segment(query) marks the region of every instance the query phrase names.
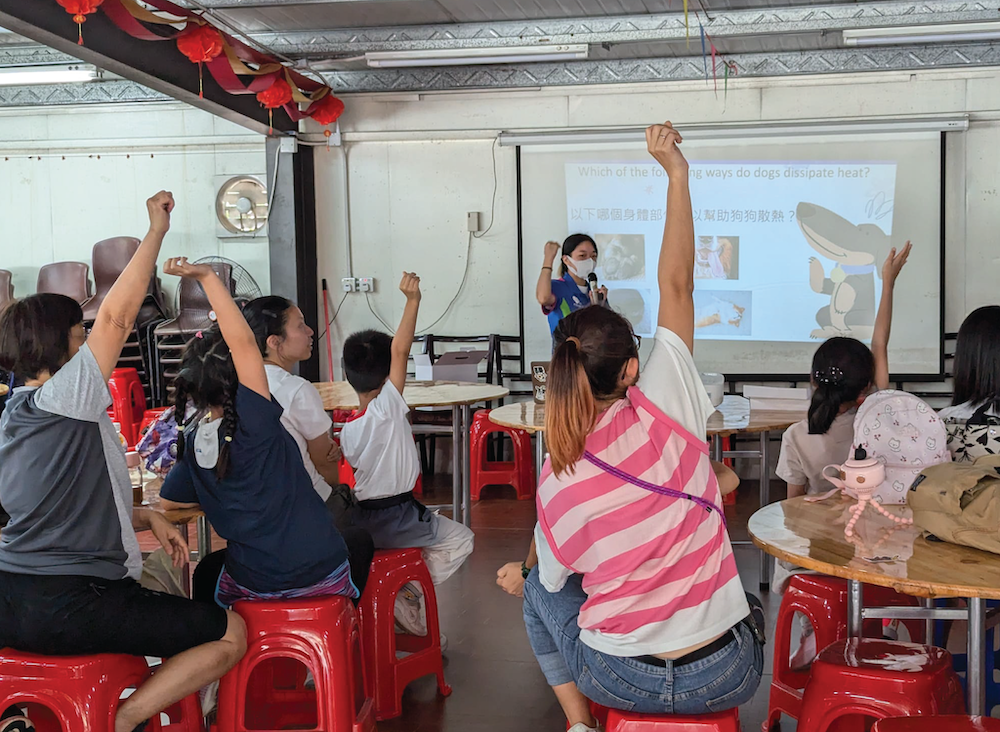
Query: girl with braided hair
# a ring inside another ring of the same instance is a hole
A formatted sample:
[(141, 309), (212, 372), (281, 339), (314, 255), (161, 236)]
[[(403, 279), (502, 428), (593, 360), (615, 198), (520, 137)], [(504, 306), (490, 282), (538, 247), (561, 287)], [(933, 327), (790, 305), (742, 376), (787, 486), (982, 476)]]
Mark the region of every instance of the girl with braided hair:
[(197, 334), (187, 345), (176, 381), (175, 415), (191, 414), (179, 426), (177, 462), (165, 480), (160, 495), (165, 508), (200, 506), (228, 547), (200, 562), (195, 574), (195, 597), (227, 607), (240, 600), (344, 595), (356, 600), (363, 588), (374, 551), (371, 539), (365, 532), (351, 529), (341, 535), (312, 484), (296, 442), (281, 424), (282, 409), (270, 392), (263, 359), (253, 332), (225, 286), (208, 265), (189, 264), (184, 257), (167, 260), (165, 273), (194, 278), (202, 285), (219, 323)]

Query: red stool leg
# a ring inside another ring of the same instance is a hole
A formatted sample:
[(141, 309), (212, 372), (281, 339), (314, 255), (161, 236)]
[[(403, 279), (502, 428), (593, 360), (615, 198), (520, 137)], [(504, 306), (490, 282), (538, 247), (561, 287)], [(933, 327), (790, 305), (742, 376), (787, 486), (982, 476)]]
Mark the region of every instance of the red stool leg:
[(609, 710), (606, 728), (606, 732), (741, 732), (738, 709), (733, 709), (722, 712), (693, 716), (669, 715), (644, 715), (616, 710)]

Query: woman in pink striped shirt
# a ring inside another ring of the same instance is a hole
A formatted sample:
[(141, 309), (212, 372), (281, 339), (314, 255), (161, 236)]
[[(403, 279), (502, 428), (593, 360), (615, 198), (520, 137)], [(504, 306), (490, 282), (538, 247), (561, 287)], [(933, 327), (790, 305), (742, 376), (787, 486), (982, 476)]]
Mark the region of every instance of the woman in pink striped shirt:
[(647, 147), (669, 176), (666, 222), (658, 268), (660, 301), (655, 344), (640, 378), (637, 341), (627, 320), (611, 310), (592, 306), (566, 316), (554, 333), (555, 348), (548, 376), (546, 435), (551, 456), (540, 476), (535, 544), (537, 563), (524, 584), (524, 616), (530, 642), (574, 732), (598, 729), (588, 709), (588, 699), (609, 707), (647, 713), (699, 714), (730, 709), (751, 699), (759, 683), (763, 664), (762, 613), (753, 613), (738, 575), (722, 510), (719, 482), (711, 465), (705, 439), (707, 418), (713, 410), (692, 358), (694, 236), (687, 163), (677, 146), (682, 138), (669, 123), (647, 129)]

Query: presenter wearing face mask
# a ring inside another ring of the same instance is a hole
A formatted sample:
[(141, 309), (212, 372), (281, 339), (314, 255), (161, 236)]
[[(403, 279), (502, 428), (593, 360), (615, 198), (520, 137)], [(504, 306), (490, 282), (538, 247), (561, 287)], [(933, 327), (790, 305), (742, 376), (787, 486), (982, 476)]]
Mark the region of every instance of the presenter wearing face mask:
[(557, 242), (550, 241), (545, 246), (543, 262), (536, 287), (536, 297), (548, 319), (550, 332), (554, 332), (559, 323), (566, 315), (592, 304), (607, 304), (607, 287), (598, 286), (594, 271), (598, 254), (597, 245), (588, 235), (574, 234), (566, 238), (561, 247), (562, 254), (559, 266), (559, 279), (555, 279), (554, 265), (561, 246)]

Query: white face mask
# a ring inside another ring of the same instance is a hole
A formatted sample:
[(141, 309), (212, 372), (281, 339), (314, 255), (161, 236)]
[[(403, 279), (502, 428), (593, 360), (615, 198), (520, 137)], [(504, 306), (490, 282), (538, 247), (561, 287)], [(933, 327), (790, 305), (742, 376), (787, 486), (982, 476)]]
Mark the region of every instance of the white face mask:
[(213, 421), (201, 421), (196, 429), (194, 436), (194, 446), (196, 462), (201, 468), (212, 469), (216, 467), (220, 450), (219, 441), (219, 430), (222, 420), (218, 419)]
[(596, 260), (589, 258), (585, 260), (574, 260), (570, 259), (568, 266), (571, 272), (580, 278), (586, 280), (590, 274), (594, 272), (596, 265)]

